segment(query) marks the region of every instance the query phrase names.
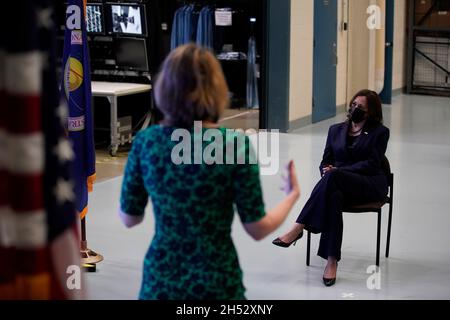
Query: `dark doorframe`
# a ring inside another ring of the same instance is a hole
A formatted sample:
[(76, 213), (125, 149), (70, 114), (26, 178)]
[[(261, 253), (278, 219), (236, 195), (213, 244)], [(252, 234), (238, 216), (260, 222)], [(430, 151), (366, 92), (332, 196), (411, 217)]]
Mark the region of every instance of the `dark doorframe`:
[(263, 92), (265, 96), (260, 114), (260, 129), (277, 129), (283, 132), (287, 132), (289, 128), (289, 86), (290, 64), (290, 28), (291, 0), (263, 0), (264, 9), (265, 27), (264, 33), (265, 37), (264, 43), (265, 51), (264, 62), (265, 68), (262, 72)]
[(393, 70), (394, 32), (394, 21), (395, 7), (394, 0), (386, 0), (386, 20), (385, 24), (386, 36), (385, 62), (384, 88), (380, 94), (381, 99), (384, 104), (392, 104)]

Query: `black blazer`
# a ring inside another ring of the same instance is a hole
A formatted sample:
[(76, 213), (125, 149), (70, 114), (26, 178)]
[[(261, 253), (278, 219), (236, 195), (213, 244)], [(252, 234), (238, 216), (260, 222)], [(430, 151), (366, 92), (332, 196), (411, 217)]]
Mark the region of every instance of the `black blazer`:
[(330, 127), (324, 152), (323, 159), (320, 166), (320, 171), (322, 175), (322, 168), (328, 165), (332, 165), (340, 170), (344, 170), (368, 176), (386, 175), (382, 167), (382, 161), (384, 157), (390, 135), (389, 129), (381, 124), (373, 126), (365, 126), (353, 150), (349, 151), (347, 147), (347, 137), (349, 122), (344, 122)]

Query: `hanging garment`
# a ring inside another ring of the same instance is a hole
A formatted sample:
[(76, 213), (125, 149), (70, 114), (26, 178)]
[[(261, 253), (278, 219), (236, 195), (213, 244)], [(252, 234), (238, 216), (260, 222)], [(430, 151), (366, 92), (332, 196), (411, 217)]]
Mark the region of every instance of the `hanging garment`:
[(185, 36), (185, 40), (184, 44), (194, 42), (196, 41), (197, 31), (197, 27), (199, 19), (199, 12), (196, 12), (195, 7), (194, 5), (190, 5), (187, 10), (185, 15), (186, 23)]
[(214, 48), (213, 28), (214, 22), (214, 10), (209, 6), (205, 6), (201, 11), (199, 17), (197, 31), (197, 44), (204, 47), (211, 49), (213, 52)]
[(194, 5), (187, 5), (178, 9), (175, 13), (172, 27), (171, 42), (171, 48), (172, 50), (176, 48), (181, 45), (187, 44), (196, 40), (197, 27), (199, 15), (195, 11)]
[(171, 43), (171, 50), (172, 50), (179, 46), (180, 42), (179, 40), (179, 36), (180, 28), (181, 28), (180, 24), (182, 20), (181, 15), (183, 14), (184, 8), (183, 6), (182, 8), (178, 9), (175, 13), (172, 26)]
[(248, 44), (248, 49), (247, 72), (247, 107), (250, 108), (255, 109), (259, 108), (258, 80), (258, 73), (256, 59), (256, 40), (254, 37), (250, 37)]

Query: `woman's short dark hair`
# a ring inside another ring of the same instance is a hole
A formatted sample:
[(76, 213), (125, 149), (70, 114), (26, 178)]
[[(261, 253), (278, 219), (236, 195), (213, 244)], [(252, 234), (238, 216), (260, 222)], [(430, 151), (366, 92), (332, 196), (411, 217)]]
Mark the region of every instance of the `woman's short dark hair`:
[(350, 103), (349, 107), (351, 108), (354, 101), (359, 97), (366, 97), (368, 106), (368, 121), (374, 124), (379, 124), (383, 123), (383, 119), (382, 104), (381, 100), (378, 94), (374, 91), (368, 90), (369, 89), (364, 89), (355, 94)]
[(206, 121), (217, 122), (223, 111), (229, 104), (229, 98), (228, 87), (220, 64), (213, 54), (206, 48), (199, 47), (194, 44), (189, 44), (180, 47), (171, 52), (163, 64), (155, 85), (155, 98), (157, 106), (164, 115), (163, 124), (176, 127), (189, 128), (193, 127), (195, 121)]

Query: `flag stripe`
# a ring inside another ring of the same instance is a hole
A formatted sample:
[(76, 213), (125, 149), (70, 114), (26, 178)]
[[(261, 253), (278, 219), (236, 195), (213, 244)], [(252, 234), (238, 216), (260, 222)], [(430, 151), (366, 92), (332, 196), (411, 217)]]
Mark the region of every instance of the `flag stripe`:
[(43, 193), (42, 188), (41, 175), (31, 176), (18, 176), (10, 175), (8, 172), (0, 170), (0, 207), (7, 206), (11, 208), (17, 213), (40, 210), (43, 206), (43, 198), (42, 200)]
[(6, 283), (10, 282), (15, 276), (16, 270), (16, 264), (11, 262), (15, 262), (16, 258), (16, 250), (15, 248), (7, 247), (0, 246), (0, 261), (2, 262), (2, 266), (0, 268), (0, 285)]
[(13, 211), (17, 213), (37, 211), (43, 208), (44, 204), (42, 184), (42, 174), (33, 175), (10, 175), (6, 174), (6, 179), (7, 183), (1, 188), (6, 191), (0, 195), (0, 205), (8, 204), (8, 205)]
[(42, 54), (38, 51), (31, 51), (33, 52), (28, 52), (12, 54), (8, 54), (4, 57), (5, 65), (5, 87), (8, 92), (12, 94), (23, 95), (37, 95), (41, 93), (42, 83)]
[[(5, 67), (5, 51), (0, 49), (0, 99), (3, 99), (3, 91), (5, 84), (5, 75), (3, 71)], [(4, 101), (2, 100), (0, 100), (0, 101)]]
[(8, 194), (8, 183), (7, 185), (8, 173), (4, 170), (0, 169), (0, 207), (5, 206), (7, 203), (9, 197)]
[(25, 213), (23, 212), (18, 214), (8, 207), (0, 207), (0, 247), (8, 248), (29, 249), (39, 249), (45, 247), (47, 240), (47, 224), (45, 211), (42, 210)]
[(4, 284), (0, 283), (0, 300), (46, 300), (51, 299), (52, 295), (51, 288), (51, 274), (47, 272), (43, 273), (30, 275), (21, 275), (17, 276), (9, 282)]
[(50, 256), (49, 247), (37, 249), (31, 250), (17, 250), (18, 269), (22, 275), (28, 275), (39, 274), (43, 273), (48, 272), (48, 264)]
[(38, 174), (44, 170), (44, 136), (40, 131), (33, 134), (23, 135), (9, 134), (0, 129), (0, 150), (7, 150), (9, 151), (0, 153), (0, 169), (7, 170), (13, 174)]
[[(41, 130), (41, 98), (36, 95), (14, 95), (6, 94), (4, 100), (9, 107), (2, 110), (4, 116), (0, 122), (0, 128), (7, 129), (10, 133), (23, 134), (34, 133)], [(11, 119), (15, 119), (16, 121), (11, 121)]]

